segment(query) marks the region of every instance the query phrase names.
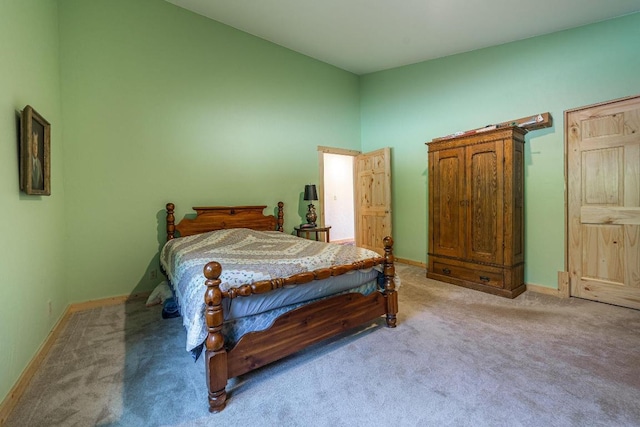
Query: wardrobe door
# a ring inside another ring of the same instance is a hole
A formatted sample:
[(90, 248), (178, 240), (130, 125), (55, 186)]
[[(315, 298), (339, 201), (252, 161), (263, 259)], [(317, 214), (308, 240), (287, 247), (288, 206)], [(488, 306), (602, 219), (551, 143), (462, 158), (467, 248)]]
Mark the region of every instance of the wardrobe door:
[(466, 225), (467, 230), (466, 239), (466, 258), (475, 261), (496, 264), (503, 264), (504, 225), (503, 162), (504, 155), (502, 141), (493, 141), (475, 145), (471, 145), (466, 148), (466, 194), (465, 198), (468, 202), (468, 207)]
[(434, 254), (461, 258), (464, 257), (466, 202), (464, 198), (464, 175), (465, 171), (464, 164), (464, 147), (433, 152), (433, 163), (432, 176), (430, 180), (432, 214), (432, 250)]

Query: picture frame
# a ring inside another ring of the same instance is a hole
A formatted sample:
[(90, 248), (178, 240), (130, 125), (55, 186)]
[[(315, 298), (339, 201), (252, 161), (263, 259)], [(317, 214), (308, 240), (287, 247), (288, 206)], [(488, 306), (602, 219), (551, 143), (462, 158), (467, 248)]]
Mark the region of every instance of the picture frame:
[(21, 117), (20, 160), (20, 189), (29, 195), (42, 195), (49, 196), (51, 193), (50, 174), (51, 169), (50, 154), (50, 123), (29, 105), (22, 110)]

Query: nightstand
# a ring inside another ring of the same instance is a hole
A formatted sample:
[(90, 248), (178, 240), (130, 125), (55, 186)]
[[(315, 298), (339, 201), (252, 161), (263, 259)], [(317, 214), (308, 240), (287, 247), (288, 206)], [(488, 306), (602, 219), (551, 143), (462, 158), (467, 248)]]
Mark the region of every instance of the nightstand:
[(318, 227), (308, 228), (294, 227), (298, 237), (304, 237), (309, 240), (311, 234), (315, 234), (315, 240), (318, 241), (319, 239), (319, 233), (324, 233), (324, 238), (322, 241), (329, 243), (330, 241), (330, 230), (331, 226), (327, 226), (323, 227)]

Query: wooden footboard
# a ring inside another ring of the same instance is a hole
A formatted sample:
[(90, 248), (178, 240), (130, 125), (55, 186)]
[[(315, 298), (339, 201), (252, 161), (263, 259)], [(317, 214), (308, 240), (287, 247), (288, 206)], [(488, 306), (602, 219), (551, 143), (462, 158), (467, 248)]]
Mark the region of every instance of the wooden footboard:
[[(204, 269), (207, 289), (205, 293), (206, 312), (205, 316), (208, 332), (205, 344), (205, 361), (210, 412), (218, 412), (224, 409), (227, 400), (226, 387), (228, 379), (245, 373), (294, 353), (313, 344), (385, 315), (387, 327), (395, 327), (398, 304), (394, 281), (395, 270), (392, 250), (393, 239), (387, 236), (384, 240), (385, 253), (383, 257), (377, 257), (347, 265), (333, 267), (295, 275), (287, 278), (267, 280), (232, 288), (227, 291), (220, 290), (220, 276), (222, 269), (218, 262), (209, 262)], [(286, 285), (299, 285), (360, 269), (369, 268), (383, 264), (385, 283), (384, 290), (367, 296), (356, 293), (343, 294), (305, 305), (283, 315), (266, 331), (248, 333), (238, 341), (234, 348), (227, 351), (221, 330), (224, 318), (222, 304), (223, 298), (233, 298), (268, 292)]]

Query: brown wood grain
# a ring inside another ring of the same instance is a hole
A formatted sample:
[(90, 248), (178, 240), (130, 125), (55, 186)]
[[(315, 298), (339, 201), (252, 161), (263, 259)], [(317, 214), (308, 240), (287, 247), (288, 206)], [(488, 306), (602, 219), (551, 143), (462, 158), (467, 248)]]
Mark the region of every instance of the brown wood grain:
[(435, 140), (429, 144), (429, 244), (427, 277), (512, 298), (524, 291), (524, 142), (525, 130), (515, 127), (508, 127), (452, 138)]
[(366, 322), (384, 315), (386, 311), (386, 298), (379, 291), (367, 296), (356, 293), (340, 295), (311, 304), (305, 305), (278, 318), (269, 330), (256, 333), (250, 333), (241, 338), (235, 347), (228, 353), (229, 361), (228, 374), (229, 378), (237, 376), (282, 358), (335, 335), (358, 326)]
[(263, 211), (267, 205), (257, 206), (235, 206), (225, 207), (221, 206), (201, 207), (193, 207), (192, 209), (196, 211), (196, 218), (193, 219), (187, 218), (182, 219), (177, 225), (174, 225), (174, 211), (175, 207), (173, 203), (168, 203), (166, 207), (167, 211), (167, 239), (169, 240), (174, 237), (177, 230), (181, 237), (223, 229), (236, 228), (250, 228), (255, 230), (268, 231), (283, 231), (283, 202), (278, 202), (278, 217), (271, 215), (264, 216)]

